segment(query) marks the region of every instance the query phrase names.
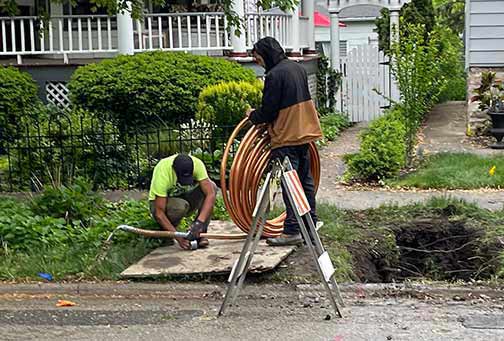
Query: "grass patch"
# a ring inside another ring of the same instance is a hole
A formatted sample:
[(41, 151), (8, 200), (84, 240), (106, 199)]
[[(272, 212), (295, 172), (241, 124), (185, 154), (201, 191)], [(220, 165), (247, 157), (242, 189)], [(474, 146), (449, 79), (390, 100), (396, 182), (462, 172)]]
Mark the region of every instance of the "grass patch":
[[(441, 153), (430, 157), (415, 171), (397, 179), (389, 180), (386, 183), (391, 186), (396, 187), (408, 187), (424, 189), (463, 189), (492, 188), (504, 188), (504, 160), (503, 156), (486, 157), (465, 153)], [(489, 174), (492, 167), (495, 167), (493, 175)]]

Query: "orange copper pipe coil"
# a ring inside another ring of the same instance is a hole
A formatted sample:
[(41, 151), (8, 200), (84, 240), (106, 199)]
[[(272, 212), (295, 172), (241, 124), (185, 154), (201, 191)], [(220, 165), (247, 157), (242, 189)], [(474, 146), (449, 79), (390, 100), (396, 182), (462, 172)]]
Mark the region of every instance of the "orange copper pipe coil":
[[(265, 125), (258, 125), (249, 127), (239, 145), (229, 170), (229, 176), (226, 182), (226, 177), (228, 173), (228, 162), (230, 158), (231, 147), (241, 131), (251, 125), (247, 118), (238, 124), (229, 138), (221, 162), (221, 188), (225, 206), (232, 220), (243, 232), (248, 233), (252, 221), (252, 217), (262, 179), (269, 162), (271, 150), (270, 139)], [(275, 237), (281, 234), (283, 230), (283, 223), (286, 216), (285, 212), (279, 216), (266, 222), (263, 232), (263, 237)], [(317, 191), (320, 179), (320, 158), (315, 144), (310, 142), (311, 173), (313, 174), (316, 189)]]

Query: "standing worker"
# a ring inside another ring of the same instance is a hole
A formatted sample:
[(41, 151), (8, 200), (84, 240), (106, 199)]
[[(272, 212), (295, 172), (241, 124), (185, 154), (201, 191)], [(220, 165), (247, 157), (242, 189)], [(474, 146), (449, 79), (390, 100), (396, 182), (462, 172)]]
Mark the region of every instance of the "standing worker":
[[(206, 232), (210, 221), (216, 198), (217, 185), (209, 179), (204, 163), (195, 157), (184, 154), (176, 154), (160, 160), (154, 169), (149, 194), (151, 214), (163, 230), (175, 232), (182, 219), (197, 210), (198, 212), (195, 220), (192, 224), (199, 224), (201, 232)], [(189, 241), (183, 238), (175, 238), (182, 249), (190, 249)], [(207, 247), (209, 243), (207, 238), (199, 238), (198, 247)]]
[[(314, 180), (311, 173), (309, 147), (309, 143), (321, 138), (322, 134), (318, 114), (309, 92), (307, 74), (303, 67), (297, 63), (288, 59), (282, 47), (274, 38), (267, 37), (258, 41), (254, 46), (252, 53), (258, 64), (265, 68), (265, 80), (261, 107), (247, 111), (247, 115), (254, 124), (267, 123), (272, 147), (271, 158), (283, 160), (285, 156), (289, 157), (292, 167), (297, 171), (310, 206), (313, 221), (317, 223)], [(283, 197), (286, 208), (287, 214), (282, 235), (276, 238), (268, 238), (267, 243), (273, 246), (294, 245), (303, 243), (303, 239), (300, 233), (300, 228), (284, 188)]]

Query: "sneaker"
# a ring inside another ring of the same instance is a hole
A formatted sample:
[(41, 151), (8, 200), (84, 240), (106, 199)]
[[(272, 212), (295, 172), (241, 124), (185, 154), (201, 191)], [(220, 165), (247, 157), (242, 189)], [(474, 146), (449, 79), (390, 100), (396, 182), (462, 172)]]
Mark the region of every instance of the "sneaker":
[(198, 240), (198, 248), (207, 248), (209, 245), (209, 240), (206, 238), (203, 237)]
[(282, 234), (281, 236), (274, 238), (268, 238), (266, 241), (267, 244), (271, 246), (282, 246), (295, 245), (299, 245), (303, 243), (303, 239), (300, 233), (293, 235), (288, 235)]

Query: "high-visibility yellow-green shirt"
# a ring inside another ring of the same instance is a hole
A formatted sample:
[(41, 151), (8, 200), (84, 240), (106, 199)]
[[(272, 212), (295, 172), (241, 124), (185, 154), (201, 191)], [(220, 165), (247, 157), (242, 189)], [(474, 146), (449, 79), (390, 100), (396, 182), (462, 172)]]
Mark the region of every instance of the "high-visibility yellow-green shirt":
[[(149, 200), (154, 201), (156, 196), (161, 197), (174, 196), (190, 190), (192, 186), (182, 186), (177, 183), (177, 177), (173, 167), (173, 163), (178, 154), (160, 160), (154, 169), (149, 194)], [(197, 183), (198, 182), (207, 179), (208, 175), (204, 163), (196, 157), (191, 156), (194, 164), (193, 177)]]

